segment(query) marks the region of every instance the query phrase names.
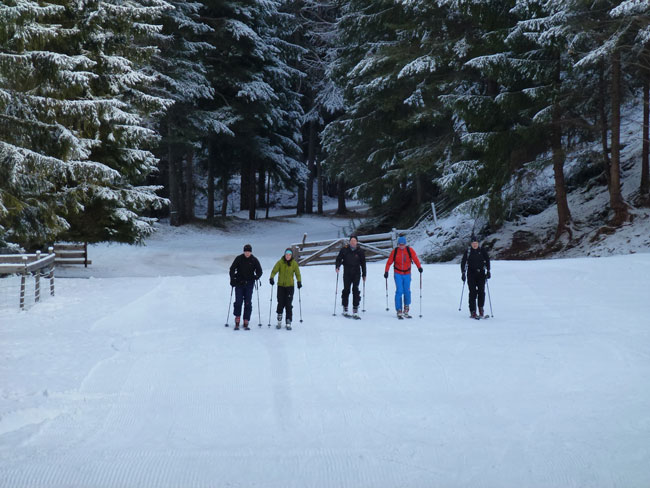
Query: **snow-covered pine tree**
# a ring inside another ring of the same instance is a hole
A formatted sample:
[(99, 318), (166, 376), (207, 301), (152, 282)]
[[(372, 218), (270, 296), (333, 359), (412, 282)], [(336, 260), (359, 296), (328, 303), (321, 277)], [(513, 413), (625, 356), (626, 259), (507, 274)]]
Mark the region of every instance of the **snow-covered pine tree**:
[(472, 209), (477, 213), (487, 212), (490, 227), (495, 230), (506, 216), (506, 209), (512, 207), (514, 197), (503, 189), (511, 179), (514, 171), (530, 157), (531, 149), (538, 145), (539, 135), (536, 130), (523, 123), (521, 110), (525, 97), (515, 90), (514, 73), (504, 64), (504, 59), (510, 52), (505, 40), (517, 21), (511, 11), (515, 0), (491, 0), (482, 2), (468, 2), (458, 6), (457, 13), (464, 28), (455, 43), (461, 79), (443, 98), (454, 112), (456, 137), (461, 141), (462, 149), (451, 156), (446, 162), (443, 173), (436, 181), (447, 195), (456, 195), (460, 199), (473, 199)]
[(294, 3), (295, 14), (299, 20), (299, 44), (305, 48), (305, 53), (301, 56), (299, 67), (307, 76), (301, 87), (303, 109), (305, 113), (303, 120), (303, 158), (306, 162), (308, 169), (304, 206), (299, 205), (298, 212), (313, 213), (313, 193), (314, 179), (317, 179), (317, 213), (321, 214), (323, 210), (324, 177), (321, 166), (322, 155), (320, 141), (320, 133), (325, 123), (330, 120), (343, 110), (343, 102), (341, 92), (328, 75), (328, 66), (336, 58), (335, 43), (335, 23), (338, 16), (338, 5), (333, 0), (302, 0)]
[[(178, 225), (191, 219), (194, 211), (194, 198), (193, 183), (198, 167), (194, 164), (197, 154), (201, 154), (211, 134), (233, 134), (228, 128), (229, 116), (223, 111), (204, 110), (213, 98), (214, 89), (211, 85), (205, 60), (215, 48), (208, 41), (213, 29), (200, 19), (201, 3), (171, 0), (172, 9), (167, 10), (162, 17), (163, 30), (159, 37), (160, 52), (153, 56), (152, 69), (159, 74), (160, 82), (159, 95), (175, 101), (162, 120), (159, 131), (161, 135), (160, 156), (166, 163), (163, 173), (166, 177), (170, 202), (170, 224)], [(214, 217), (214, 187), (208, 188), (209, 208), (209, 218)]]
[(241, 172), (241, 207), (249, 210), (249, 216), (255, 219), (257, 171), (269, 172), (287, 184), (295, 184), (306, 175), (299, 159), (300, 125), (301, 110), (294, 84), (299, 72), (288, 64), (288, 60), (298, 48), (283, 38), (282, 28), (286, 19), (280, 10), (281, 1), (204, 0), (204, 16), (215, 32), (209, 38), (215, 49), (210, 59), (210, 76), (215, 92), (215, 110), (227, 107), (231, 117), (230, 129), (234, 135), (214, 134), (210, 142), (211, 164), (215, 164), (215, 174), (221, 178), (225, 190), (230, 175)]
[(151, 186), (140, 186), (155, 167), (156, 159), (143, 147), (155, 138), (155, 133), (143, 126), (143, 115), (163, 109), (165, 101), (148, 95), (138, 88), (151, 81), (142, 71), (144, 63), (154, 48), (145, 42), (158, 28), (151, 23), (168, 6), (164, 2), (122, 5), (117, 2), (83, 2), (63, 0), (49, 4), (27, 1), (5, 2), (0, 6), (0, 124), (0, 162), (4, 178), (0, 184), (2, 195), (0, 210), (6, 240), (28, 247), (40, 246), (59, 237), (89, 241), (112, 240), (138, 242), (152, 231), (152, 220), (141, 216), (141, 211), (164, 204)]
[[(603, 127), (602, 132), (604, 159), (608, 165), (608, 186), (610, 198), (610, 206), (613, 212), (612, 224), (619, 225), (629, 219), (629, 206), (622, 196), (620, 159), (621, 147), (620, 138), (621, 108), (630, 90), (625, 89), (630, 86), (629, 73), (638, 72), (639, 56), (644, 54), (644, 43), (640, 41), (646, 37), (643, 33), (647, 24), (647, 2), (599, 0), (583, 7), (582, 18), (573, 40), (572, 48), (577, 56), (577, 68), (585, 72), (599, 72), (602, 81), (600, 93), (601, 97), (609, 101), (610, 113), (609, 124), (605, 123), (607, 113), (606, 108), (602, 108)], [(608, 125), (610, 129), (611, 145), (607, 148)], [(639, 25), (636, 20), (645, 18), (642, 11), (646, 12), (646, 20)]]
[(153, 126), (155, 122), (173, 102), (152, 92), (150, 87), (159, 81), (150, 71), (151, 58), (158, 50), (157, 41), (162, 28), (162, 15), (173, 7), (163, 0), (93, 0), (75, 3), (74, 16), (79, 32), (79, 50), (94, 62), (94, 76), (88, 87), (88, 93), (97, 107), (95, 117), (85, 121), (84, 130), (98, 141), (90, 155), (118, 172), (117, 184), (110, 186), (90, 186), (86, 188), (82, 210), (68, 217), (73, 226), (67, 234), (69, 238), (93, 241), (112, 240), (127, 242), (139, 242), (153, 231), (153, 219), (140, 215), (150, 208), (161, 208), (167, 202), (155, 194), (159, 187), (148, 185), (147, 177), (157, 170), (158, 161), (151, 151), (160, 138)]
[(405, 65), (404, 54), (410, 42), (417, 34), (404, 34), (411, 29), (417, 30), (417, 21), (408, 15), (404, 6), (390, 0), (371, 2), (353, 0), (344, 5), (337, 26), (337, 57), (330, 69), (332, 77), (344, 95), (345, 113), (327, 125), (323, 133), (323, 145), (327, 152), (326, 161), (328, 173), (335, 179), (344, 178), (354, 187), (353, 194), (369, 201), (374, 208), (401, 207), (416, 203), (410, 199), (415, 183), (414, 175), (402, 162), (407, 149), (405, 143), (409, 131), (416, 135), (420, 128), (416, 123), (425, 121), (409, 121), (409, 116), (415, 112), (416, 102), (409, 104), (408, 100), (418, 87), (412, 79), (398, 79), (400, 72)]
[(78, 29), (69, 21), (68, 2), (44, 4), (34, 1), (10, 1), (0, 4), (0, 243), (11, 243), (30, 249), (43, 246), (71, 227), (66, 218), (66, 211), (83, 202), (83, 191), (86, 186), (103, 186), (113, 184), (119, 175), (106, 165), (92, 157), (91, 153), (97, 142), (92, 136), (83, 132), (84, 122), (97, 116), (96, 107), (86, 97), (86, 87), (94, 78), (94, 62), (74, 49)]
[(622, 43), (621, 48), (624, 52), (627, 71), (632, 75), (632, 81), (638, 77), (641, 81), (640, 86), (642, 94), (644, 112), (643, 117), (641, 170), (640, 187), (639, 185), (640, 200), (642, 204), (650, 204), (650, 80), (650, 2), (642, 0), (625, 0), (610, 10), (609, 14), (620, 24), (629, 25), (629, 30), (626, 37), (626, 42)]

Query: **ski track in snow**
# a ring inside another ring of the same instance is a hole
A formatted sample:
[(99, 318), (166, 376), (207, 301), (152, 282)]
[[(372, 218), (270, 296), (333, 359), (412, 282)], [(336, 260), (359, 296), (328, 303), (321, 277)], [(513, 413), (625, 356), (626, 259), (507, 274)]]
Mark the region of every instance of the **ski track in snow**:
[[(292, 331), (275, 329), (275, 296), (269, 329), (269, 272), (296, 223), (270, 223), (270, 231), (252, 243), (265, 271), (259, 294), (254, 293), (250, 332), (223, 327), (230, 290), (224, 269), (250, 235), (191, 233), (161, 237), (155, 244), (161, 260), (185, 252), (177, 268), (167, 261), (169, 274), (155, 276), (156, 258), (142, 261), (127, 255), (120, 270), (114, 261), (118, 248), (99, 249), (95, 272), (107, 271), (105, 278), (58, 280), (57, 297), (20, 314), (4, 314), (0, 348), (8, 352), (0, 361), (0, 416), (0, 488), (91, 487), (440, 487), (495, 488), (526, 487), (645, 488), (650, 485), (650, 394), (646, 385), (650, 370), (647, 288), (650, 255), (527, 262), (495, 262), (490, 286), (495, 318), (479, 322), (467, 319), (467, 289), (459, 312), (459, 265), (425, 265), (423, 319), (419, 319), (419, 283), (413, 279), (413, 320), (398, 321), (393, 314), (393, 280), (389, 280), (389, 309), (387, 313), (383, 263), (369, 264), (365, 314), (360, 322), (333, 315), (335, 279), (332, 268), (303, 267), (302, 324), (296, 295)], [(192, 255), (209, 257), (200, 270), (220, 262), (214, 275), (182, 268)], [(226, 258), (204, 250), (217, 240)], [(310, 234), (328, 231), (317, 219)], [(612, 293), (621, 306), (611, 306)], [(102, 254), (110, 260), (102, 269)]]

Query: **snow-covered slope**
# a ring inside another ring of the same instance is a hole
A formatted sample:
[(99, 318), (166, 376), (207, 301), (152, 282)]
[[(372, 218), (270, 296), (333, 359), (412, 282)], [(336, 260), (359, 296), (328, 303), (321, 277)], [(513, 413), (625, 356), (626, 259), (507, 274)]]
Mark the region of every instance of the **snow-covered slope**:
[[(573, 221), (573, 239), (569, 242), (565, 239), (553, 246), (548, 245), (554, 241), (557, 224), (557, 208), (555, 204), (553, 169), (549, 166), (539, 173), (533, 171), (521, 174), (519, 179), (514, 178), (504, 191), (517, 197), (517, 207), (503, 227), (488, 235), (482, 235), (489, 244), (494, 254), (509, 258), (518, 258), (604, 256), (650, 251), (650, 209), (644, 207), (630, 209), (634, 220), (618, 228), (608, 227), (607, 222), (611, 214), (609, 203), (609, 195), (604, 177), (597, 180), (600, 162), (599, 145), (593, 143), (568, 154), (565, 169), (569, 190), (568, 201)], [(475, 218), (471, 209), (485, 200), (480, 198), (475, 202), (467, 202), (455, 210), (435, 227), (430, 222), (422, 225), (417, 234), (418, 244), (434, 261), (445, 261), (455, 259), (467, 247), (469, 238), (473, 231), (481, 233), (488, 226), (485, 217)], [(622, 146), (622, 191), (626, 201), (633, 203), (636, 199), (640, 182), (642, 138), (642, 107), (632, 106), (625, 112), (621, 130)]]
[[(644, 488), (650, 485), (650, 353), (649, 304), (647, 297), (650, 254), (544, 261), (493, 263), (490, 289), (494, 318), (476, 322), (457, 310), (462, 286), (458, 264), (425, 265), (422, 295), (415, 275), (412, 300), (416, 318), (400, 322), (388, 311), (382, 263), (369, 264), (362, 321), (333, 316), (336, 281), (332, 267), (304, 267), (302, 293), (296, 296), (294, 330), (268, 328), (270, 293), (268, 271), (287, 244), (300, 240), (304, 231), (314, 238), (329, 237), (343, 221), (306, 217), (242, 224), (224, 231), (193, 228), (163, 229), (146, 247), (92, 246), (92, 268), (67, 270), (68, 279), (57, 279), (57, 295), (23, 312), (0, 310), (0, 486), (9, 488), (70, 487), (487, 487), (611, 487)], [(245, 242), (251, 243), (265, 270), (262, 288), (254, 298), (253, 329), (247, 332), (225, 327), (230, 290), (226, 268)], [(393, 283), (390, 277), (388, 301), (392, 303)]]

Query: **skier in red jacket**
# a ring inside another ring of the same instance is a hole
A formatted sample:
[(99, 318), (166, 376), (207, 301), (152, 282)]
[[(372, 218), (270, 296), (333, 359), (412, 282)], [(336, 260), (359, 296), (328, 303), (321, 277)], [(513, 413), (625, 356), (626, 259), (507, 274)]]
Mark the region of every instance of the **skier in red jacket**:
[(411, 301), (411, 293), (410, 289), (411, 277), (411, 267), (413, 262), (421, 274), (423, 269), (415, 251), (406, 245), (406, 239), (403, 235), (398, 238), (398, 246), (390, 255), (386, 264), (385, 269), (384, 277), (388, 279), (388, 274), (391, 264), (394, 264), (394, 277), (396, 286), (395, 301), (395, 306), (398, 318), (412, 318), (409, 314), (409, 308)]

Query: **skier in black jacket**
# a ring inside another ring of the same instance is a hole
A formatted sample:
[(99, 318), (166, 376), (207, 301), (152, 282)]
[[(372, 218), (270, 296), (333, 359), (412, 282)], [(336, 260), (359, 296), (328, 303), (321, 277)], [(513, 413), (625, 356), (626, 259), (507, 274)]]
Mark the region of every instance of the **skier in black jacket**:
[[(461, 263), (462, 281), (467, 281), (469, 289), (469, 309), (471, 314), (471, 318), (479, 319), (484, 317), (485, 291), (486, 280), (491, 278), (490, 267), (490, 260), (487, 252), (483, 247), (479, 247), (478, 239), (472, 234), (471, 241), (471, 245), (464, 253)], [(476, 312), (476, 301), (478, 297), (478, 316)]]
[(358, 244), (358, 240), (356, 236), (350, 236), (349, 244), (341, 249), (336, 259), (336, 271), (338, 274), (342, 263), (344, 270), (343, 280), (342, 303), (344, 314), (348, 314), (348, 308), (350, 289), (352, 286), (353, 298), (353, 316), (359, 319), (358, 310), (360, 299), (360, 294), (359, 287), (360, 279), (366, 280), (366, 263), (364, 251), (359, 248)]
[(246, 244), (243, 249), (243, 253), (235, 258), (230, 268), (230, 285), (235, 288), (236, 299), (234, 304), (235, 330), (239, 329), (242, 304), (244, 301), (244, 329), (249, 330), (248, 326), (252, 310), (252, 300), (253, 290), (255, 283), (263, 274), (261, 266), (257, 258), (252, 255), (252, 245)]

